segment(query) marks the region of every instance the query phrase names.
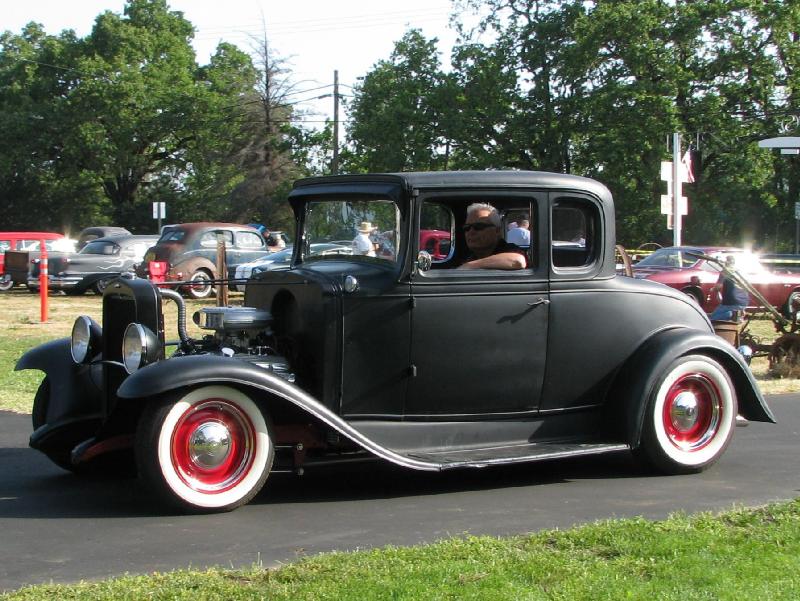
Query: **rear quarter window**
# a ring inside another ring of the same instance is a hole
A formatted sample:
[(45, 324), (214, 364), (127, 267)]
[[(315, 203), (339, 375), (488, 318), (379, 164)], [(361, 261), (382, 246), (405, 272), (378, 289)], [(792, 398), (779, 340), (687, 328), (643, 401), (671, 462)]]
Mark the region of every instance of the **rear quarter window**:
[(563, 197), (553, 203), (551, 220), (552, 262), (554, 268), (582, 268), (595, 263), (602, 247), (599, 207), (588, 199)]

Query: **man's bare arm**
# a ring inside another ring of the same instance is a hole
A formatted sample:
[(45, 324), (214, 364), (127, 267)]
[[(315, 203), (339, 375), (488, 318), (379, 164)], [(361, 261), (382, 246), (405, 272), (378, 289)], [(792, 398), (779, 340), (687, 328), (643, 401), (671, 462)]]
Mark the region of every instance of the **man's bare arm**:
[(512, 270), (522, 269), (526, 267), (526, 259), (522, 254), (514, 252), (506, 252), (475, 260), (465, 263), (459, 269), (489, 269)]

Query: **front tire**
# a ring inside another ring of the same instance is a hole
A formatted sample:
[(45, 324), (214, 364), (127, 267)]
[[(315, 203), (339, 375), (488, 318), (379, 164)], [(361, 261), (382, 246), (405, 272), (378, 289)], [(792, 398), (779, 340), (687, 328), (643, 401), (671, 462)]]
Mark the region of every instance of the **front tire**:
[(677, 359), (666, 369), (647, 405), (640, 455), (659, 471), (670, 474), (679, 474), (700, 472), (715, 463), (726, 449), (733, 434), (737, 412), (737, 401), (735, 391), (727, 373), (721, 365), (709, 357), (702, 355), (688, 355)]
[(14, 285), (14, 282), (10, 275), (5, 274), (0, 277), (0, 291), (7, 291), (12, 289)]
[(259, 492), (268, 477), (274, 458), (274, 443), (267, 420), (253, 401), (242, 392), (230, 387), (213, 385), (197, 388), (183, 395), (169, 396), (150, 405), (143, 414), (137, 432), (135, 450), (139, 473), (145, 484), (163, 500), (186, 511), (198, 513), (229, 511), (247, 503)]

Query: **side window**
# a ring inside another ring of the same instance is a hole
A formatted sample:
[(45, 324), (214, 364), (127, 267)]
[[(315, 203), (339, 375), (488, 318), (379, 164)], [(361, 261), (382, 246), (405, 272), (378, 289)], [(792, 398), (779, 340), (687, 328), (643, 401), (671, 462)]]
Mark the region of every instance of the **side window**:
[(552, 213), (552, 258), (553, 266), (557, 268), (573, 268), (587, 266), (594, 262), (599, 253), (601, 245), (600, 234), (600, 220), (599, 211), (595, 204), (587, 199), (575, 198), (563, 198), (558, 200), (553, 204)]
[(11, 244), (9, 240), (0, 240), (0, 252), (4, 252), (11, 249)]
[(450, 207), (432, 202), (426, 202), (422, 208), (420, 222), (420, 232), (419, 249), (426, 251), (430, 254), (434, 263), (442, 263), (451, 258), (452, 240), (454, 229), (455, 220)]
[(237, 232), (236, 237), (236, 244), (238, 248), (247, 249), (261, 249), (264, 245), (261, 238), (256, 233), (244, 231), (242, 232)]
[[(217, 236), (220, 232), (214, 231), (210, 231), (203, 233), (199, 241), (199, 246), (205, 248), (216, 248), (217, 242)], [(221, 232), (224, 236), (225, 243), (227, 247), (233, 246), (233, 236), (232, 231), (226, 230)]]

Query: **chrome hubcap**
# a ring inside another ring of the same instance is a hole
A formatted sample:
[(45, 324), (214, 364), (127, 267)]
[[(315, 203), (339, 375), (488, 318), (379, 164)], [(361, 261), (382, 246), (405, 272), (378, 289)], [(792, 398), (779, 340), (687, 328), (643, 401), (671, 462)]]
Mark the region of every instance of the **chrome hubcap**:
[(671, 412), (672, 423), (680, 430), (688, 430), (696, 424), (699, 415), (697, 398), (693, 392), (685, 391), (677, 395), (672, 405)]
[(193, 462), (201, 468), (211, 469), (220, 466), (229, 456), (231, 448), (231, 436), (229, 431), (222, 423), (212, 422), (201, 424), (193, 433), (189, 441), (189, 451)]

